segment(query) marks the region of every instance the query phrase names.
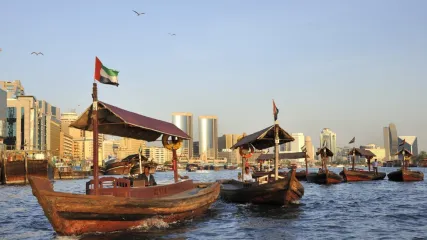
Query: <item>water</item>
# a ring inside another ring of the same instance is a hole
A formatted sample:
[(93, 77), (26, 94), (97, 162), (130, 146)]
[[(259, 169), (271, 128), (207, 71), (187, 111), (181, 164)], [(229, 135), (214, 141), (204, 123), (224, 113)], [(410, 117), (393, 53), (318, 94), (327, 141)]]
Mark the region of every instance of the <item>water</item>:
[[(105, 234), (90, 234), (82, 236), (65, 237), (57, 236), (44, 214), (36, 199), (32, 194), (30, 186), (0, 186), (0, 239), (184, 239), (369, 239), (427, 239), (427, 182), (399, 183), (386, 180), (380, 181), (349, 183), (327, 186), (319, 185), (303, 182), (305, 193), (300, 205), (288, 208), (269, 206), (260, 206), (249, 204), (231, 204), (218, 200), (206, 214), (193, 220), (175, 224), (166, 227), (162, 226), (149, 229), (143, 229)], [(226, 171), (202, 173), (191, 173), (181, 172), (181, 175), (187, 175), (194, 180), (205, 181), (211, 181), (223, 178), (236, 178), (238, 171)], [(68, 192), (83, 193), (86, 180), (69, 180), (54, 182), (55, 190)], [(173, 178), (173, 172), (162, 172), (154, 174), (158, 183), (166, 182)], [(397, 168), (380, 168), (380, 171), (391, 172)], [(426, 169), (416, 169), (422, 171), (426, 174)]]

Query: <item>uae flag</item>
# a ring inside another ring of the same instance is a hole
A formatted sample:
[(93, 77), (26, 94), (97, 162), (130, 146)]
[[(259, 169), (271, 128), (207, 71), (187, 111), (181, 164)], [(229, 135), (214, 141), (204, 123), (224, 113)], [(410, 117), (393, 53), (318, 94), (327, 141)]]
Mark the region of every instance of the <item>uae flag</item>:
[(275, 103), (273, 99), (273, 107), (274, 121), (276, 121), (278, 117), (279, 109), (277, 108)]
[(119, 85), (118, 80), (118, 71), (111, 69), (108, 68), (103, 65), (100, 60), (96, 57), (95, 68), (95, 77), (94, 75), (95, 80), (96, 80), (104, 84), (116, 85), (117, 86)]
[(351, 144), (355, 142), (355, 137), (353, 137), (353, 139), (348, 143)]

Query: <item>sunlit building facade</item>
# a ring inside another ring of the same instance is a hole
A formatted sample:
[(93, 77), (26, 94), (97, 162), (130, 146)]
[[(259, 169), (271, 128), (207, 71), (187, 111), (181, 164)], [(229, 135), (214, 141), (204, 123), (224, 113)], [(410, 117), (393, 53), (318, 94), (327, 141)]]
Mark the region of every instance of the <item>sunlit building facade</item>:
[(193, 157), (193, 117), (192, 113), (180, 112), (175, 112), (177, 113), (172, 113), (172, 123), (175, 125), (187, 134), (192, 139), (188, 140), (184, 140), (182, 146), (177, 152), (178, 156), (183, 157), (185, 157), (189, 159)]
[(199, 152), (200, 156), (205, 156), (208, 158), (217, 158), (218, 152), (218, 120), (216, 116), (199, 116)]

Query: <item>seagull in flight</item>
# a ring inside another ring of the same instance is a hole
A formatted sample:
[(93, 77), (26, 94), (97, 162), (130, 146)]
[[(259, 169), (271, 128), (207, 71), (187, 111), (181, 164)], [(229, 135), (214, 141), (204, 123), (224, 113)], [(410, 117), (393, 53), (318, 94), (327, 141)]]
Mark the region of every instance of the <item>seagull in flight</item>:
[(176, 34), (174, 33), (167, 33), (171, 36), (176, 36)]
[(133, 10), (133, 13), (134, 11), (137, 15), (138, 16), (143, 15), (141, 14), (146, 14), (142, 12), (140, 13), (136, 12), (138, 11)]
[(31, 55), (33, 54), (40, 55), (38, 54), (44, 55), (42, 52), (32, 52)]

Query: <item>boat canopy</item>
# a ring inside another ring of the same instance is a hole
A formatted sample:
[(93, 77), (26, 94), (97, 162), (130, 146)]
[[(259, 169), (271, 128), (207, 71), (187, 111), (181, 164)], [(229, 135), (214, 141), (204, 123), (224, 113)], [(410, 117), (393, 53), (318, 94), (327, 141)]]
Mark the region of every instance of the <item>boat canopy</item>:
[(405, 151), (405, 156), (408, 156), (409, 157), (413, 155), (411, 152), (405, 149), (402, 149), (395, 154), (396, 155), (403, 155), (403, 151)]
[(367, 158), (371, 158), (376, 156), (375, 154), (370, 151), (366, 149), (353, 148), (348, 154), (349, 155), (353, 155), (353, 153), (358, 156), (362, 156)]
[[(106, 103), (98, 101), (98, 129), (99, 133), (123, 137), (126, 137), (148, 141), (155, 141), (163, 134), (184, 139), (191, 139), (188, 135), (180, 129), (171, 123), (159, 120), (128, 111)], [(79, 116), (80, 117), (69, 126), (83, 130), (92, 131), (93, 129), (91, 117), (93, 105), (92, 105), (87, 108), (85, 112)]]
[[(250, 145), (259, 150), (261, 150), (269, 148), (274, 146), (275, 144), (274, 125), (273, 125), (264, 129), (244, 137), (234, 145), (230, 149), (235, 149), (239, 147), (248, 147), (250, 143)], [(290, 142), (295, 140), (292, 136), (283, 129), (279, 127), (279, 145), (285, 143)]]
[[(294, 159), (305, 158), (306, 153), (304, 152), (296, 152), (292, 153), (280, 153), (279, 155), (279, 159)], [(256, 159), (259, 160), (270, 160), (274, 159), (274, 154), (262, 154)]]
[(322, 154), (321, 155), (322, 157), (326, 157), (324, 155), (324, 151), (326, 148), (326, 156), (331, 157), (334, 155), (332, 151), (329, 148), (325, 147), (321, 147), (323, 148), (318, 148), (318, 152), (317, 150), (316, 155)]

